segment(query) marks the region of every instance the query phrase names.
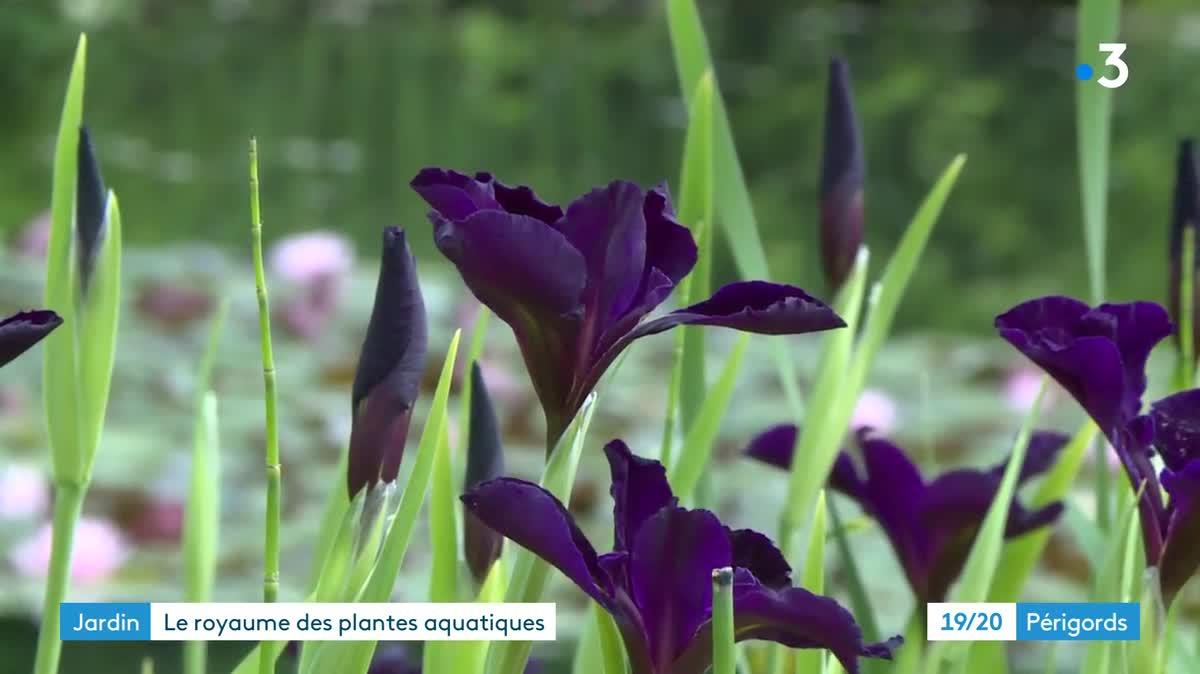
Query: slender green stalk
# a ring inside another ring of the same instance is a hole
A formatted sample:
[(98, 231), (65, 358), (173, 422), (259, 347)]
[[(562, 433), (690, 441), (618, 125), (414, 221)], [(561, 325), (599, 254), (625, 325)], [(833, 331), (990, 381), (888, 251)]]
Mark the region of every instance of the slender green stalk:
[(1183, 246), (1180, 272), (1179, 305), (1179, 343), (1180, 353), (1177, 389), (1181, 391), (1192, 388), (1192, 382), (1196, 372), (1194, 346), (1195, 294), (1196, 236), (1196, 226), (1190, 225), (1183, 228)]
[[(260, 327), (266, 422), (266, 470), (267, 492), (265, 520), (265, 537), (263, 593), (264, 602), (270, 603), (276, 601), (279, 584), (279, 547), (281, 474), (278, 435), (276, 377), (271, 339), (269, 302), (264, 270), (262, 246), (262, 228), (256, 139), (252, 138), (250, 142), (250, 192), (251, 230), (257, 301)], [(274, 671), (274, 662), (267, 649), (263, 649), (259, 670), (264, 674)]]
[(729, 567), (715, 569), (712, 574), (713, 589), (712, 608), (713, 674), (736, 674), (736, 652), (734, 624), (732, 586), (733, 578), (733, 569)]
[(58, 662), (61, 651), (59, 607), (64, 598), (69, 579), (70, 565), (75, 525), (81, 514), (86, 487), (67, 483), (58, 483), (55, 488), (52, 542), (50, 564), (43, 604), (46, 609), (42, 621), (34, 670), (35, 674), (54, 674), (58, 669)]
[(832, 523), (835, 541), (844, 571), (847, 577), (847, 583), (855, 618), (861, 626), (865, 640), (872, 641), (879, 639), (880, 631), (854, 555), (850, 547), (846, 534), (846, 530), (835, 502), (836, 499), (830, 498), (825, 503)]

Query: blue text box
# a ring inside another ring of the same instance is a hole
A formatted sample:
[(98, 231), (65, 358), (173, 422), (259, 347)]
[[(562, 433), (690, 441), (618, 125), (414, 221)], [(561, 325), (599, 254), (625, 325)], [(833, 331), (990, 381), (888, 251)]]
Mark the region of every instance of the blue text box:
[(1017, 603), (1017, 641), (1135, 641), (1140, 639), (1140, 605), (1136, 603)]
[(148, 641), (151, 637), (151, 616), (150, 603), (61, 603), (60, 608), (60, 641)]

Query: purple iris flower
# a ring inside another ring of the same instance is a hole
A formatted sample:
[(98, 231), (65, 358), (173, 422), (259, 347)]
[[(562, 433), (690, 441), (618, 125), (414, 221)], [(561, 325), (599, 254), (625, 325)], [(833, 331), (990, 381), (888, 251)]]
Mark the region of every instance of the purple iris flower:
[[(1151, 404), (1149, 414), (1142, 414), (1142, 400), (1147, 384), (1145, 369), (1151, 350), (1174, 330), (1164, 308), (1152, 302), (1104, 304), (1094, 308), (1070, 297), (1043, 297), (1018, 305), (995, 320), (1001, 335), (1069, 391), (1104, 433), (1116, 451), (1134, 489), (1146, 484), (1139, 506), (1148, 565), (1159, 567), (1164, 598), (1169, 602), (1200, 565), (1200, 548), (1195, 541), (1200, 529), (1200, 438), (1200, 390), (1178, 393)], [(1160, 483), (1150, 459), (1156, 448), (1165, 463)], [(1171, 499), (1164, 505), (1163, 489)]]
[[(999, 489), (1008, 460), (987, 469), (955, 469), (927, 482), (902, 448), (868, 429), (860, 429), (856, 435), (862, 458), (862, 472), (848, 452), (839, 452), (829, 479), (829, 487), (855, 500), (865, 513), (876, 519), (884, 530), (920, 603), (944, 601), (948, 590), (963, 569), (977, 533)], [(798, 429), (792, 425), (780, 425), (763, 432), (752, 441), (746, 451), (749, 456), (781, 469), (790, 469)], [(1022, 483), (1050, 469), (1067, 439), (1063, 434), (1038, 431), (1031, 438), (1019, 477)], [(1005, 536), (1010, 539), (1054, 522), (1064, 507), (1059, 501), (1031, 511), (1014, 500), (1009, 510)]]
[(415, 260), (408, 246), (404, 231), (396, 226), (384, 229), (382, 258), (374, 305), (354, 378), (352, 396), (353, 414), (347, 475), (349, 496), (353, 498), (363, 488), (372, 486), (381, 480), (386, 483), (393, 482), (398, 475), (414, 403), (419, 392), (427, 351), (427, 324), (424, 303), (417, 276)]
[[(1181, 293), (1184, 232), (1187, 227), (1192, 228), (1194, 235), (1200, 225), (1200, 176), (1194, 151), (1194, 142), (1191, 138), (1181, 141), (1178, 152), (1176, 181), (1174, 191), (1174, 199), (1169, 238), (1169, 250), (1170, 268), (1168, 293), (1170, 314), (1177, 323), (1182, 320)], [(1200, 316), (1200, 269), (1194, 277), (1193, 300), (1196, 311), (1195, 316)], [(1193, 353), (1200, 353), (1200, 330), (1193, 329), (1194, 348)], [(1196, 252), (1200, 252), (1200, 236), (1195, 240)], [(1200, 267), (1200, 254), (1195, 257), (1195, 264)], [(1176, 340), (1181, 336), (1176, 332)]]
[(844, 60), (835, 58), (830, 63), (825, 115), (824, 150), (821, 168), (820, 193), (820, 231), (821, 255), (827, 288), (835, 290), (839, 289), (849, 274), (863, 239), (864, 220), (863, 211), (863, 186), (865, 175), (863, 151), (854, 103), (849, 67)]
[(645, 322), (641, 321), (664, 301), (697, 262), (697, 248), (690, 231), (676, 222), (668, 194), (662, 186), (645, 191), (631, 182), (615, 181), (579, 197), (565, 209), (541, 201), (529, 187), (508, 187), (485, 172), (471, 176), (438, 168), (425, 168), (411, 182), (413, 189), (430, 204), (436, 246), (455, 265), (472, 293), (513, 329), (546, 417), (548, 448), (554, 444), (610, 364), (633, 340), (681, 325), (713, 325), (766, 334), (797, 334), (843, 327), (845, 323), (831, 309), (799, 288), (761, 281), (734, 283), (719, 289), (710, 299)]
[(624, 443), (615, 439), (604, 448), (611, 468), (615, 550), (598, 555), (563, 504), (536, 484), (513, 478), (499, 478), (474, 487), (461, 497), (465, 505), (490, 527), (549, 562), (615, 617), (635, 674), (703, 674), (711, 664), (711, 573), (716, 568), (734, 567), (734, 629), (739, 640), (769, 640), (795, 648), (822, 648), (830, 650), (850, 674), (858, 673), (858, 656), (890, 659), (901, 637), (877, 644), (866, 644), (852, 615), (832, 599), (791, 586), (790, 567), (768, 537), (750, 530), (730, 530), (710, 511), (679, 508), (661, 463), (634, 456)]
[(4, 366), (29, 349), (63, 323), (62, 318), (55, 312), (48, 310), (35, 310), (19, 312), (0, 321), (0, 367)]

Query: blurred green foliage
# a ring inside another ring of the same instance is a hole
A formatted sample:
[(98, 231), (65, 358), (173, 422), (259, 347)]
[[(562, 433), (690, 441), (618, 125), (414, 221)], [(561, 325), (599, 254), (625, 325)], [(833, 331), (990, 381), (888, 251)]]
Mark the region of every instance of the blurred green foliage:
[[(424, 211), (406, 181), (424, 164), (491, 170), (507, 181), (531, 184), (547, 199), (565, 200), (613, 177), (676, 183), (684, 119), (660, 3), (646, 0), (534, 1), (181, 2), (113, 0), (88, 3), (8, 3), (0, 21), (0, 90), (6, 91), (6, 123), (0, 138), (0, 227), (10, 233), (48, 206), (50, 143), (76, 30), (90, 31), (89, 116), (110, 183), (120, 190), (131, 242), (147, 244), (195, 238), (240, 245), (246, 237), (244, 145), (251, 133), (260, 137), (268, 236), (318, 227), (343, 229), (367, 248), (385, 222), (419, 226)], [(937, 172), (958, 151), (972, 159), (939, 225), (898, 321), (900, 327), (986, 334), (996, 313), (1035, 293), (1087, 294), (1075, 157), (1072, 3), (945, 3), (939, 12), (904, 2), (862, 4), (710, 1), (701, 4), (773, 267), (782, 278), (822, 293), (814, 236), (823, 97), (827, 58), (838, 52), (850, 60), (867, 147), (868, 244), (889, 251)], [(1164, 298), (1166, 232), (1175, 147), (1178, 137), (1200, 131), (1191, 103), (1200, 92), (1190, 66), (1200, 55), (1200, 12), (1173, 1), (1133, 3), (1122, 24), (1132, 76), (1116, 96), (1112, 162), (1109, 286), (1113, 299)], [(718, 281), (734, 274), (724, 250), (715, 265)], [(436, 260), (428, 237), (417, 237), (420, 254)]]

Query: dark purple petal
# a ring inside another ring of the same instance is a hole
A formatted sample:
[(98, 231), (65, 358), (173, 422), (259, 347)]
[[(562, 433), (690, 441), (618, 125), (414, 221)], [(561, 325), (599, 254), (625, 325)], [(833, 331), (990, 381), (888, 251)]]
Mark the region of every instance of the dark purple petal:
[(645, 522), (633, 542), (630, 566), (630, 579), (634, 598), (649, 633), (650, 656), (657, 672), (669, 672), (674, 661), (681, 654), (698, 630), (710, 618), (712, 601), (711, 576), (713, 569), (729, 566), (732, 558), (730, 542), (724, 527), (715, 515), (707, 511), (665, 508)]
[(80, 272), (80, 289), (86, 295), (99, 251), (107, 229), (107, 190), (104, 184), (88, 128), (81, 125), (77, 150), (76, 208), (75, 228), (79, 241), (78, 261)]
[(853, 616), (834, 599), (814, 594), (802, 588), (770, 589), (757, 582), (751, 574), (735, 571), (734, 592), (734, 617), (736, 634), (739, 640), (767, 639), (794, 648), (820, 648), (830, 650), (849, 674), (858, 674), (858, 657), (871, 657), (891, 660), (894, 651), (903, 641), (898, 636), (878, 644), (863, 644), (861, 631)]
[(571, 364), (576, 357), (574, 336), (580, 315), (580, 301), (586, 280), (584, 258), (560, 232), (535, 218), (494, 211), (480, 211), (460, 222), (435, 219), (435, 242), (443, 254), (455, 264), (467, 286), (477, 298), (510, 326), (516, 336), (536, 391), (552, 426), (566, 426), (575, 410), (565, 409), (574, 372)]
[(668, 483), (665, 469), (660, 462), (635, 456), (622, 440), (613, 440), (603, 448), (609, 463), (611, 475), (611, 494), (614, 501), (614, 528), (615, 550), (620, 551), (629, 550), (643, 524), (650, 518), (664, 508), (675, 506), (677, 502)]
[(563, 217), (563, 211), (559, 206), (547, 203), (541, 200), (530, 187), (524, 186), (510, 187), (495, 179), (491, 174), (484, 172), (476, 173), (475, 179), (481, 183), (490, 184), (494, 192), (494, 197), (502, 209), (510, 213), (531, 216), (553, 226)]
[(898, 446), (868, 431), (859, 431), (858, 438), (864, 461), (865, 480), (862, 486), (863, 497), (860, 503), (869, 514), (877, 519), (887, 534), (915, 588), (919, 588), (925, 574), (926, 553), (929, 541), (925, 530), (917, 521), (918, 508), (926, 488), (918, 469)]
[[(472, 364), (472, 380), (470, 406), (470, 413), (464, 486), (469, 488), (487, 480), (502, 476), (504, 469), (504, 457), (499, 426), (479, 363)], [(502, 536), (482, 523), (471, 512), (466, 512), (463, 524), (463, 538), (464, 556), (475, 579), (482, 584), (492, 565), (499, 557), (502, 547)]]
[(659, 333), (680, 325), (706, 325), (724, 327), (760, 334), (799, 334), (845, 327), (845, 322), (829, 307), (797, 287), (763, 281), (734, 282), (722, 287), (708, 300), (675, 311), (639, 326), (628, 339)]
[(644, 193), (635, 183), (615, 181), (606, 187), (594, 189), (571, 203), (559, 228), (583, 257), (587, 276), (583, 297), (585, 307), (584, 336), (580, 339), (582, 349), (587, 349), (587, 358), (600, 336), (627, 311), (633, 306), (642, 285), (645, 266), (647, 239), (646, 221), (643, 213)]
[(694, 267), (697, 261), (698, 253), (696, 244), (690, 231), (676, 220), (667, 190), (665, 186), (659, 186), (649, 190), (646, 194), (644, 202), (644, 216), (646, 224), (646, 265), (647, 273), (652, 269), (657, 269), (669, 280), (672, 286), (678, 285)]
[(820, 238), (823, 268), (828, 286), (832, 290), (839, 289), (852, 268), (863, 237), (863, 185), (865, 172), (863, 154), (847, 64), (839, 58), (830, 63), (825, 116), (825, 132), (820, 191), (821, 217)]
[(1200, 567), (1200, 459), (1194, 459), (1177, 471), (1165, 468), (1162, 474), (1162, 484), (1170, 497), (1170, 514), (1165, 545), (1159, 566), (1164, 599), (1168, 604)]
[(497, 201), (490, 182), (481, 182), (459, 172), (432, 167), (421, 170), (410, 182), (410, 186), (438, 213), (444, 218), (451, 220), (462, 220), (480, 210), (498, 210), (502, 207)]
[(19, 312), (0, 321), (0, 367), (4, 366), (29, 349), (62, 324), (62, 318), (55, 312), (48, 310), (35, 310)]
[(791, 568), (782, 553), (768, 537), (758, 532), (748, 529), (728, 530), (732, 549), (732, 567), (747, 569), (765, 586), (776, 589), (791, 586)]
[[(929, 529), (947, 535), (951, 532), (967, 531), (972, 532), (981, 526), (998, 492), (1002, 479), (1002, 474), (968, 469), (949, 471), (928, 484), (919, 506), (919, 520)], [(1062, 503), (1054, 503), (1034, 511), (1027, 511), (1014, 499), (1010, 506), (1006, 529), (1006, 537), (1012, 538), (1023, 534), (1033, 529), (1053, 522), (1062, 511)]]
[(861, 504), (865, 503), (867, 497), (866, 484), (859, 474), (853, 459), (844, 449), (838, 453), (831, 471), (828, 485), (833, 489), (855, 500)]
[(1150, 415), (1154, 423), (1154, 445), (1168, 467), (1174, 470), (1180, 470), (1192, 460), (1200, 459), (1200, 389), (1194, 389), (1164, 398), (1152, 404)]
[(403, 454), (412, 407), (418, 395), (427, 352), (427, 320), (415, 262), (402, 229), (390, 226), (384, 230), (382, 258), (374, 305), (361, 350), (352, 390), (353, 419), (348, 470), (348, 489), (352, 499), (362, 487), (373, 485), (379, 478), (388, 483), (396, 479)]
[(367, 674), (422, 674), (421, 657), (411, 655), (408, 645), (403, 644), (380, 644), (372, 658)]
[(781, 424), (772, 427), (756, 436), (746, 448), (745, 455), (777, 468), (789, 471), (799, 430), (797, 426), (792, 424)]
[(529, 550), (560, 571), (583, 591), (605, 607), (611, 606), (612, 593), (607, 574), (600, 565), (595, 550), (580, 530), (564, 505), (550, 493), (536, 484), (513, 478), (500, 478), (480, 484), (466, 491), (461, 498), (467, 509), (485, 524), (517, 544)]
[(996, 324), (1001, 336), (1048, 373), (1075, 397), (1111, 440), (1116, 436), (1116, 430), (1138, 414), (1146, 385), (1145, 364), (1153, 347), (1172, 331), (1165, 311), (1159, 305), (1147, 302), (1102, 305), (1094, 310), (1084, 303), (1067, 297), (1047, 297), (1024, 303), (997, 317)]
[[(1022, 483), (1046, 472), (1056, 464), (1059, 453), (1066, 445), (1070, 439), (1068, 435), (1062, 433), (1049, 431), (1037, 431), (1032, 434), (1027, 447), (1024, 460), (1018, 480)], [(1007, 461), (993, 469), (1002, 477), (1004, 470), (1007, 466)]]

